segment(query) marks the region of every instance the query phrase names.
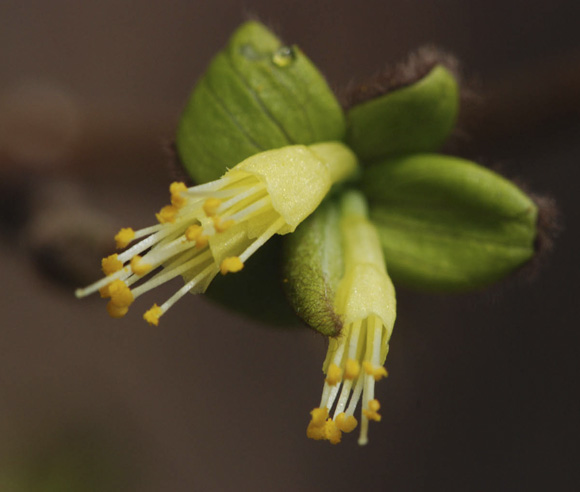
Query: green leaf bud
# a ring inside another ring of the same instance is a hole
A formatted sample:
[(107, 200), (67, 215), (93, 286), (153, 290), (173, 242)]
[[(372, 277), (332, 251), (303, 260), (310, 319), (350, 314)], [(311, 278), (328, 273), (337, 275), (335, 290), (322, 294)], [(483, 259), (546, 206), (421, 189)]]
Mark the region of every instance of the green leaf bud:
[(532, 258), (536, 236), (537, 208), (531, 199), (512, 183), (495, 173), (474, 163), (454, 157), (432, 154), (417, 154), (390, 159), (364, 169), (362, 179), (362, 188), (370, 202), (370, 216), (378, 230), (390, 273), (396, 282), (401, 282), (413, 288), (440, 291), (454, 291), (475, 289), (499, 280)]
[(297, 46), (286, 46), (262, 24), (252, 21), (244, 24), (233, 34), (226, 48), (216, 56), (194, 90), (183, 114), (178, 128), (176, 144), (179, 156), (186, 170), (195, 181), (202, 183), (219, 178), (225, 171), (251, 155), (267, 150), (295, 144), (304, 144), (343, 139), (345, 131), (344, 116), (339, 104), (323, 77)]
[(436, 65), (428, 74), (413, 84), (396, 90), (354, 106), (347, 112), (347, 143), (357, 154), (362, 161), (374, 161), (393, 155), (414, 152), (425, 152), (437, 150), (448, 137), (456, 122), (459, 105), (459, 90), (457, 82), (451, 72), (441, 65)]

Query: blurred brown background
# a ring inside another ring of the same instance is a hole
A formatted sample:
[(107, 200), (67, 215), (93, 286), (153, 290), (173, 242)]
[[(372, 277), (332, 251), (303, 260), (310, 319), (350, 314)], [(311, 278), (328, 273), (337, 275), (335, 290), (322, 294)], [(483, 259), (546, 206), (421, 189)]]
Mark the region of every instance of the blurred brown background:
[[(530, 1), (449, 0), (313, 1), (127, 1), (3, 0), (0, 4), (0, 476), (0, 490), (126, 490), (130, 491), (297, 490), (449, 490), (574, 490), (580, 479), (578, 294), (579, 199), (575, 188), (580, 176), (580, 9), (576, 0)], [(158, 329), (142, 322), (140, 308), (168, 296), (172, 288), (157, 291), (120, 322), (109, 319), (99, 299), (75, 301), (72, 288), (56, 284), (83, 272), (90, 278), (101, 251), (111, 247), (110, 234), (122, 225), (145, 226), (167, 196), (169, 158), (165, 150), (191, 86), (234, 28), (251, 15), (271, 24), (287, 42), (298, 43), (338, 89), (363, 78), (428, 42), (457, 54), (467, 78), (476, 81), (486, 98), (481, 110), (469, 114), (470, 134), (464, 142), (469, 156), (501, 167), (507, 176), (520, 178), (532, 191), (556, 197), (565, 226), (552, 252), (532, 280), (522, 274), (485, 293), (456, 296), (429, 296), (398, 290), (399, 314), (387, 364), (391, 377), (377, 386), (384, 422), (372, 425), (369, 446), (360, 449), (350, 435), (338, 447), (305, 439), (308, 412), (319, 401), (325, 342), (307, 330), (277, 330), (248, 321), (197, 298), (188, 298), (172, 309)]]

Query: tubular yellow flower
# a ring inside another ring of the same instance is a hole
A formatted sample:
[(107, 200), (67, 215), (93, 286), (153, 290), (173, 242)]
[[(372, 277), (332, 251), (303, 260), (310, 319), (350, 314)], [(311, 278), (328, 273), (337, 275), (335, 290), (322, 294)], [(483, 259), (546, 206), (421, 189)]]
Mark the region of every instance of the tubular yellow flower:
[(358, 423), (353, 413), (362, 397), (361, 422), (359, 444), (363, 445), (368, 442), (368, 420), (380, 421), (380, 403), (375, 399), (374, 390), (375, 382), (388, 374), (384, 367), (396, 314), (396, 304), (394, 288), (388, 275), (377, 233), (367, 218), (366, 202), (358, 193), (350, 193), (344, 197), (342, 204), (341, 232), (345, 264), (344, 275), (340, 282), (335, 302), (336, 311), (343, 317), (343, 328), (339, 336), (331, 339), (323, 368), (326, 375), (320, 406), (311, 412), (312, 418), (307, 430), (307, 436), (314, 439), (325, 439), (334, 444), (340, 442), (340, 432), (352, 432)]
[(78, 298), (100, 291), (102, 297), (110, 297), (108, 312), (114, 317), (121, 317), (126, 314), (131, 303), (142, 294), (178, 276), (185, 278), (185, 285), (160, 306), (155, 305), (143, 316), (148, 323), (157, 325), (160, 317), (176, 302), (189, 292), (194, 294), (204, 292), (219, 270), (223, 274), (240, 271), (247, 259), (275, 234), (291, 233), (320, 203), (334, 183), (349, 176), (356, 168), (356, 157), (348, 148), (336, 141), (309, 146), (297, 145), (259, 153), (247, 159), (230, 170), (219, 180), (190, 188), (181, 183), (173, 183), (170, 187), (171, 203), (156, 214), (159, 224), (139, 230), (123, 229), (115, 236), (119, 247), (125, 247), (136, 238), (141, 240), (120, 254), (103, 259), (104, 278), (85, 288), (75, 291)]

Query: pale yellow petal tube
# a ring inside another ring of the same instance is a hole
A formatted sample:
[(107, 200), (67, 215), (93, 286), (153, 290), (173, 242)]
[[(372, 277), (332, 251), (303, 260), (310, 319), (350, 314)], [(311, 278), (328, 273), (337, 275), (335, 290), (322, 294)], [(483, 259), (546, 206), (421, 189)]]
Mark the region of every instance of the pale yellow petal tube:
[(120, 231), (116, 236), (118, 247), (124, 248), (135, 239), (142, 239), (122, 253), (108, 257), (103, 262), (105, 277), (86, 288), (76, 290), (77, 297), (83, 297), (98, 291), (105, 297), (110, 297), (109, 312), (114, 317), (123, 317), (135, 299), (144, 293), (178, 276), (184, 277), (186, 284), (160, 306), (156, 304), (143, 316), (148, 323), (157, 325), (161, 316), (176, 302), (188, 293), (203, 293), (219, 271), (224, 275), (241, 271), (245, 261), (275, 234), (286, 234), (294, 231), (301, 222), (316, 209), (336, 181), (346, 178), (355, 171), (357, 164), (356, 156), (343, 143), (329, 142), (311, 146), (295, 145), (256, 154), (237, 165), (217, 181), (189, 188), (182, 183), (174, 183), (170, 186), (171, 204), (164, 207), (156, 214), (159, 224), (137, 231), (127, 228)]
[[(339, 336), (330, 340), (323, 370), (326, 376), (318, 414), (329, 415), (323, 427), (320, 422), (310, 421), (306, 435), (315, 439), (326, 439), (333, 443), (340, 442), (340, 432), (351, 432), (359, 424), (353, 414), (360, 400), (362, 400), (359, 444), (367, 444), (369, 420), (380, 421), (380, 403), (374, 397), (374, 384), (388, 374), (383, 366), (388, 352), (388, 346), (396, 315), (396, 304), (394, 287), (388, 275), (380, 243), (374, 227), (367, 218), (367, 209), (365, 199), (358, 192), (351, 192), (343, 196), (341, 204), (341, 219), (340, 224), (344, 265), (345, 271), (338, 287), (335, 302), (336, 312), (342, 317), (343, 328)], [(321, 431), (328, 428), (336, 429), (332, 436)]]

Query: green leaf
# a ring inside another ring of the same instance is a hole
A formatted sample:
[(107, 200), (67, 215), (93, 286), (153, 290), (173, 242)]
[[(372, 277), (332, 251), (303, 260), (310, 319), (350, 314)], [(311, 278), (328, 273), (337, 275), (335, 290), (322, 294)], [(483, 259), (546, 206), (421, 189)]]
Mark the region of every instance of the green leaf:
[(281, 41), (262, 25), (253, 21), (244, 24), (234, 33), (227, 47), (216, 56), (193, 92), (180, 121), (176, 144), (181, 159), (187, 171), (195, 181), (201, 183), (217, 179), (228, 169), (255, 153), (292, 144), (308, 144), (325, 141), (343, 140), (345, 131), (344, 115), (335, 97), (320, 73), (299, 48), (284, 46)]
[(355, 106), (347, 113), (347, 143), (363, 161), (375, 161), (392, 155), (415, 152), (425, 152), (437, 150), (446, 139), (455, 125), (459, 104), (459, 95), (457, 82), (451, 73), (441, 65), (437, 65), (424, 77), (414, 84), (394, 91)]
[(336, 336), (340, 331), (342, 324), (339, 316), (335, 311), (335, 304), (336, 291), (344, 271), (343, 256), (339, 223), (340, 215), (338, 204), (328, 199), (290, 235), (284, 237), (284, 287), (288, 298), (296, 313), (311, 327), (326, 336)]
[(395, 282), (401, 282), (413, 288), (441, 291), (468, 290), (487, 285), (505, 276), (533, 257), (536, 234), (537, 208), (530, 198), (512, 183), (493, 172), (471, 162), (457, 158), (433, 154), (416, 154), (387, 160), (365, 169), (362, 179), (362, 187), (371, 205), (371, 218), (378, 230), (391, 276)]

